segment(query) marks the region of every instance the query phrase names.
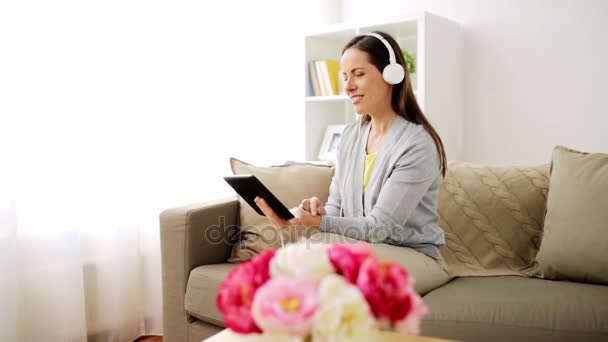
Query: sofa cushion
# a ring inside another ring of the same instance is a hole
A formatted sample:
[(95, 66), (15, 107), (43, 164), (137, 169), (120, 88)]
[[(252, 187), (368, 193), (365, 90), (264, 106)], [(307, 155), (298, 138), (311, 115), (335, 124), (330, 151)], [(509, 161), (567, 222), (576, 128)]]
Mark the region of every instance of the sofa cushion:
[(478, 277), (458, 278), (444, 286), (431, 292), (424, 297), (424, 301), (429, 307), (430, 311), (422, 323), (422, 334), (440, 337), (470, 341), (566, 341), (575, 340), (596, 341), (608, 339), (608, 290), (607, 286), (561, 281), (554, 281), (514, 276), (502, 276), (498, 277)]
[(566, 279), (589, 282), (608, 284), (608, 154), (594, 154), (584, 153), (558, 146), (554, 149), (553, 153), (547, 209), (542, 242), (536, 260), (538, 274), (542, 277), (552, 279)]
[[(217, 325), (224, 326), (223, 316), (218, 309), (216, 302), (221, 284), (238, 264), (232, 263), (199, 266), (192, 270), (188, 279), (185, 298), (185, 310), (191, 315), (203, 321)], [(379, 243), (371, 244), (380, 259), (396, 261), (403, 265), (414, 276), (416, 289), (419, 293), (424, 294), (441, 286), (451, 279), (442, 267), (429, 257), (412, 249)], [(310, 242), (337, 243), (354, 243), (359, 241), (341, 235), (316, 231), (310, 238)]]
[[(417, 292), (423, 295), (449, 282), (451, 278), (447, 272), (445, 263), (442, 261), (439, 262), (428, 256), (415, 250), (410, 248), (380, 243), (370, 243), (373, 249), (380, 260), (387, 261), (394, 261), (405, 267), (410, 275), (412, 275), (415, 281), (414, 286)], [(331, 243), (356, 243), (361, 241), (343, 235), (325, 232), (321, 232), (317, 230), (310, 236), (309, 241), (314, 242)]]
[(225, 280), (228, 275), (237, 265), (229, 263), (223, 264), (216, 264), (200, 266), (192, 270), (188, 279), (184, 304), (186, 312), (195, 317), (203, 321), (217, 325), (224, 326), (224, 322), (223, 317), (218, 308), (216, 302), (221, 283)]
[[(233, 174), (253, 174), (286, 206), (290, 208), (299, 205), (303, 199), (315, 196), (326, 202), (329, 195), (329, 186), (335, 169), (328, 165), (304, 163), (288, 163), (284, 165), (267, 167), (257, 167), (246, 163), (237, 159), (231, 158), (230, 162)], [(285, 242), (293, 241), (302, 236), (307, 236), (309, 230), (302, 226), (292, 226), (278, 232), (266, 217), (260, 215), (241, 198), (239, 198), (240, 210), (240, 237), (232, 250), (229, 262), (241, 262), (250, 259), (254, 256), (266, 250), (279, 247), (281, 240), (279, 234), (282, 234)]]
[(540, 245), (541, 236), (548, 184), (548, 165), (532, 166), (489, 166), (453, 161), (448, 164), (448, 171), (441, 187), (439, 204), (440, 226), (445, 230), (446, 244), (441, 251), (453, 276), (496, 275), (516, 275), (527, 274)]

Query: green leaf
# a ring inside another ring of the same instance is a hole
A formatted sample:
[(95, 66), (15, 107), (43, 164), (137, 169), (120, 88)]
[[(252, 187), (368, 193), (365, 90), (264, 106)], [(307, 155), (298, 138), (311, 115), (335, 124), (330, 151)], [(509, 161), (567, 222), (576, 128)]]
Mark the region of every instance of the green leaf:
[(406, 66), (410, 74), (415, 73), (416, 71), (416, 57), (411, 53), (405, 49), (402, 49), (402, 53), (406, 62)]

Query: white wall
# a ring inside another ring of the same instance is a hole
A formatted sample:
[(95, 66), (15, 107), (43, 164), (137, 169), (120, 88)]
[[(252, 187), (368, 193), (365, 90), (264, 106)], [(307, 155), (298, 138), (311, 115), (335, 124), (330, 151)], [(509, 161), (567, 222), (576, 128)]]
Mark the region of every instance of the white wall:
[(323, 0), (312, 6), (306, 1), (259, 0), (201, 1), (115, 0), (93, 1), (67, 0), (0, 1), (0, 279), (0, 321), (0, 341), (25, 340), (83, 340), (88, 335), (115, 328), (109, 336), (132, 341), (138, 332), (161, 333), (159, 213), (167, 208), (236, 195), (221, 177), (230, 174), (229, 157), (238, 157), (255, 164), (277, 163), (301, 154), (304, 142), (293, 119), (302, 116), (303, 74), (303, 28), (311, 22), (322, 22), (331, 16), (331, 11), (322, 12)]
[[(0, 2), (0, 160), (5, 165), (16, 168), (25, 185), (37, 193), (42, 191), (31, 181), (36, 178), (43, 184), (71, 184), (95, 179), (94, 184), (104, 191), (124, 182), (131, 187), (137, 184), (165, 199), (175, 198), (175, 205), (210, 199), (235, 193), (220, 177), (230, 173), (228, 158), (232, 156), (257, 164), (270, 164), (292, 159), (303, 149), (303, 138), (294, 137), (294, 118), (301, 117), (303, 85), (301, 77), (303, 48), (302, 31), (309, 22), (320, 22), (321, 0), (313, 8), (302, 0), (286, 2), (279, 0), (186, 1), (175, 3), (142, 0), (90, 2), (62, 0), (51, 3), (40, 0)], [(45, 191), (53, 198), (55, 191)]]
[(491, 0), (342, 0), (341, 21), (351, 23), (381, 20), (413, 15), (424, 10), (462, 22), (464, 39), (463, 58), (463, 159), (474, 162), (505, 164), (543, 163), (550, 161), (553, 146), (559, 144), (591, 152), (608, 152), (608, 5), (608, 1), (596, 0)]

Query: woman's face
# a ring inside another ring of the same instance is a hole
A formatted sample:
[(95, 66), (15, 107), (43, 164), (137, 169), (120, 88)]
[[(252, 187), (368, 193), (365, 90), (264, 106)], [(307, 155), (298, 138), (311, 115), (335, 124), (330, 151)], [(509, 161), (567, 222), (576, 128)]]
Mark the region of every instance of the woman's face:
[(369, 62), (367, 53), (356, 48), (349, 48), (343, 54), (340, 61), (342, 72), (342, 79), (345, 83), (345, 89), (353, 104), (357, 113), (362, 114), (368, 114), (373, 116), (391, 109), (391, 98), (392, 86), (385, 82), (381, 73), (374, 65)]

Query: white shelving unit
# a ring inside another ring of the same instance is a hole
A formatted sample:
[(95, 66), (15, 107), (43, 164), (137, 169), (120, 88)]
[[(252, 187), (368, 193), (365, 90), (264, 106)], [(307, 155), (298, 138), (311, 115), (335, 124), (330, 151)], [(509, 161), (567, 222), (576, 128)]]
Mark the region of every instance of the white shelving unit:
[(412, 75), (412, 81), (419, 104), (427, 117), (438, 132), (444, 142), (448, 159), (460, 159), (462, 142), (462, 42), (460, 25), (454, 21), (425, 12), (416, 17), (403, 19), (398, 21), (357, 25), (335, 24), (305, 35), (305, 65), (304, 106), (305, 147), (304, 156), (305, 160), (316, 160), (323, 140), (325, 130), (328, 125), (350, 123), (356, 121), (358, 115), (355, 111), (350, 99), (345, 95), (329, 96), (310, 96), (308, 84), (308, 60), (330, 59), (340, 60), (341, 51), (348, 41), (359, 34), (375, 31), (382, 31), (391, 34), (398, 42), (400, 46), (415, 54), (417, 61), (417, 72)]

